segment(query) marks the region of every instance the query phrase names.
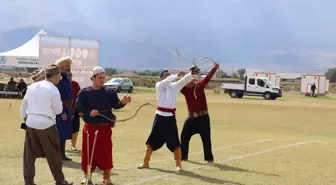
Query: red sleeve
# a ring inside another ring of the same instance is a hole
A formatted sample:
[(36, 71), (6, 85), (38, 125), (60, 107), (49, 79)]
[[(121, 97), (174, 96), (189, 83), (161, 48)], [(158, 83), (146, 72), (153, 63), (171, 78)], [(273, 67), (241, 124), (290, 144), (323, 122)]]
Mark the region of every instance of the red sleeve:
[(77, 96), (80, 90), (80, 86), (79, 85), (76, 81), (72, 81), (72, 92), (74, 100), (73, 98), (74, 102), (73, 100), (74, 105), (77, 99)]
[(80, 83), (75, 82), (77, 91), (77, 95), (78, 93), (79, 92), (81, 88), (79, 84)]
[(180, 92), (184, 95), (187, 95), (189, 91), (190, 90), (186, 87), (183, 87)]
[(186, 87), (184, 87), (179, 91), (184, 95), (185, 95), (186, 91)]
[(199, 80), (198, 85), (200, 85), (204, 87), (208, 84), (211, 79), (216, 72), (217, 70), (217, 68), (213, 67), (211, 71), (207, 74), (207, 76), (200, 81)]

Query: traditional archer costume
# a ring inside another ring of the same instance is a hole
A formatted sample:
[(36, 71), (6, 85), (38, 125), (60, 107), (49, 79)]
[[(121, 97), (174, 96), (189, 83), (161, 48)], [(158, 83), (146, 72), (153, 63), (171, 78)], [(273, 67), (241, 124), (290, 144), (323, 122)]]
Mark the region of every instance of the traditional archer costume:
[[(62, 158), (60, 148), (60, 144), (58, 132), (56, 126), (56, 114), (60, 114), (63, 109), (59, 91), (51, 81), (47, 80), (39, 81), (42, 78), (32, 78), (37, 81), (28, 87), (27, 93), (22, 102), (20, 111), (21, 113), (21, 117), (26, 119), (26, 133), (24, 146), (23, 163), (23, 169), (25, 185), (37, 185), (34, 183), (35, 169), (35, 162), (36, 158), (46, 158), (47, 161), (55, 181), (56, 181), (56, 185), (61, 185), (74, 184), (65, 180), (62, 170)], [(45, 71), (45, 75), (58, 75), (60, 72), (58, 66), (49, 66)]]
[[(61, 79), (57, 87), (60, 93), (62, 102), (63, 104), (63, 109), (62, 113), (56, 117), (56, 123), (58, 130), (60, 139), (61, 149), (63, 160), (72, 160), (66, 156), (65, 151), (66, 144), (66, 140), (70, 140), (72, 137), (72, 120), (73, 110), (72, 106), (73, 98), (71, 87), (71, 82), (69, 78), (68, 79), (68, 74), (62, 71), (61, 75)], [(69, 63), (70, 66), (72, 62), (71, 58), (65, 58), (57, 61), (55, 64), (59, 66), (62, 63)], [(61, 114), (62, 114), (66, 114), (67, 118), (66, 120), (62, 120)]]
[[(78, 112), (74, 111), (74, 113), (72, 121), (72, 143), (71, 150), (76, 151), (77, 151), (76, 146), (77, 137), (80, 127), (80, 117)], [(75, 106), (78, 93), (80, 90), (81, 89), (79, 83), (73, 80), (71, 80), (71, 84), (72, 94), (74, 99), (73, 100), (72, 106), (73, 110), (75, 110)]]
[(217, 69), (216, 67), (213, 67), (211, 71), (207, 74), (208, 75), (196, 84), (190, 87), (186, 86), (182, 88), (181, 92), (185, 97), (189, 113), (189, 116), (185, 122), (182, 130), (181, 137), (182, 160), (187, 160), (188, 158), (189, 142), (191, 138), (194, 134), (200, 134), (202, 140), (204, 152), (204, 159), (209, 162), (211, 162), (214, 160), (211, 147), (210, 124), (210, 119), (208, 113), (207, 103), (205, 94), (204, 90), (206, 86), (212, 77), (215, 73)]
[[(155, 86), (157, 95), (157, 101), (158, 105), (155, 116), (153, 125), (152, 130), (146, 142), (147, 150), (144, 158), (144, 162), (138, 167), (140, 169), (145, 168), (149, 168), (149, 163), (152, 152), (159, 149), (166, 143), (167, 148), (174, 153), (174, 157), (176, 162), (177, 171), (181, 170), (181, 152), (180, 143), (178, 135), (178, 131), (175, 114), (178, 93), (192, 78), (192, 72), (190, 72), (176, 82), (172, 82), (177, 79), (178, 79), (178, 75), (171, 75), (159, 82), (157, 82)], [(163, 76), (164, 72), (169, 72), (166, 70), (161, 73), (161, 79)]]
[[(112, 147), (112, 127), (114, 123), (110, 121), (110, 120), (115, 120), (115, 117), (112, 112), (112, 109), (120, 109), (124, 107), (117, 95), (117, 93), (111, 88), (105, 86), (100, 89), (94, 89), (92, 86), (83, 88), (79, 91), (76, 103), (76, 111), (82, 113), (84, 122), (82, 146), (82, 162), (81, 162), (83, 173), (87, 176), (88, 157), (92, 157), (87, 155), (87, 131), (89, 134), (89, 153), (92, 154), (93, 143), (94, 139), (95, 133), (98, 129), (98, 132), (93, 159), (91, 166), (91, 173), (97, 167), (104, 171), (104, 183), (108, 184), (111, 182), (110, 177), (111, 169), (113, 168)], [(91, 117), (89, 113), (93, 110), (98, 110), (100, 114), (101, 114), (110, 119), (107, 119), (101, 116)], [(105, 73), (103, 68), (97, 67), (93, 69), (92, 77), (93, 76), (101, 73)]]

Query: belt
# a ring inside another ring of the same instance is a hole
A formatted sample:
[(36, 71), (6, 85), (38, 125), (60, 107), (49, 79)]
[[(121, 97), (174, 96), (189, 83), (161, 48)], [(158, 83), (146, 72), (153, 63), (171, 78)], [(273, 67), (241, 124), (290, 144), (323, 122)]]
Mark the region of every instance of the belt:
[(88, 127), (92, 126), (103, 127), (108, 127), (106, 126), (111, 127), (111, 123), (88, 123), (90, 124), (86, 123), (85, 122), (85, 126), (90, 126)]
[(64, 100), (62, 101), (63, 105), (64, 105), (70, 109), (71, 109), (72, 105), (72, 101), (70, 100)]
[(71, 110), (73, 109), (72, 103), (74, 103), (70, 100), (63, 100), (62, 102), (64, 106)]
[(175, 114), (176, 108), (171, 109), (173, 108), (166, 108), (158, 106), (157, 109), (158, 110), (164, 112), (166, 112), (170, 113)]
[(187, 113), (189, 114), (189, 117), (193, 118), (197, 118), (201, 116), (207, 115), (208, 114), (208, 110), (201, 110), (203, 111), (195, 112), (191, 112)]

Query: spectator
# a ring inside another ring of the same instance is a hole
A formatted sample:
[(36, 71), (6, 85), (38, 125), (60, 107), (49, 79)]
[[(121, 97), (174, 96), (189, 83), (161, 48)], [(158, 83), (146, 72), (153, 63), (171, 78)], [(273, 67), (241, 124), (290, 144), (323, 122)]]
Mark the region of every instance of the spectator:
[(24, 97), (26, 93), (27, 88), (27, 84), (25, 83), (23, 79), (20, 79), (20, 81), (17, 86), (18, 90), (18, 91), (22, 93), (22, 97)]
[(311, 87), (312, 95), (314, 98), (315, 94), (315, 90), (317, 90), (317, 88), (314, 82), (312, 86)]
[(9, 82), (7, 84), (7, 90), (11, 92), (16, 92), (17, 90), (17, 86), (16, 86), (17, 84), (18, 83), (14, 81), (13, 77), (11, 77)]

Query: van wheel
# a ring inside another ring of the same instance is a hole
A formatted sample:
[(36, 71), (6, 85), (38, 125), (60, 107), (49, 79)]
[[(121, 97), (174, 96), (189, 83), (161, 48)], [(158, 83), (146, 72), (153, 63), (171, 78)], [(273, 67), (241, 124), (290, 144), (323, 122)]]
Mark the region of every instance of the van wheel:
[(232, 98), (237, 98), (237, 92), (235, 91), (234, 91), (230, 92), (231, 99)]
[(133, 87), (131, 86), (128, 91), (128, 93), (132, 93), (133, 91)]
[(272, 95), (268, 92), (264, 94), (264, 98), (267, 100), (270, 100), (272, 97)]

